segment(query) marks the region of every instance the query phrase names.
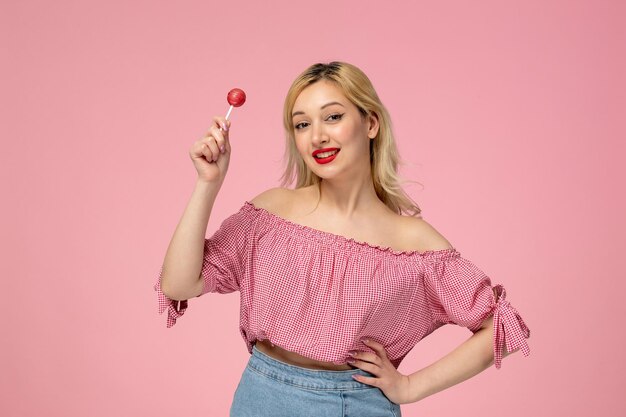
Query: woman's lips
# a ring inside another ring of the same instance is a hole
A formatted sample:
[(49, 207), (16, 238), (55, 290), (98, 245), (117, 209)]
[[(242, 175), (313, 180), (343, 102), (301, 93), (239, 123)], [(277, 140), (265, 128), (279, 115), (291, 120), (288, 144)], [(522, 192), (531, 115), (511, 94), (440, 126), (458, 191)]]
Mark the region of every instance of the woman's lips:
[[(326, 164), (330, 162), (335, 159), (339, 152), (339, 149), (335, 148), (334, 149), (330, 149), (320, 150), (313, 153), (313, 157), (315, 161), (319, 164)], [(314, 155), (316, 155), (320, 153), (332, 152), (330, 151), (335, 151), (335, 153), (329, 156), (322, 158), (318, 158)]]

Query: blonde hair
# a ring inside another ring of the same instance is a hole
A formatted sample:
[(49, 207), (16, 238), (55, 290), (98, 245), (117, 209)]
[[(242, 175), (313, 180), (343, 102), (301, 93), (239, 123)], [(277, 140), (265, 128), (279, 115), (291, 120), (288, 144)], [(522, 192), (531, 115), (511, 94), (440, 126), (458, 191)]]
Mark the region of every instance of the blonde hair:
[(403, 180), (398, 176), (398, 165), (402, 163), (396, 145), (388, 112), (380, 100), (369, 78), (357, 67), (348, 63), (335, 61), (327, 64), (319, 63), (310, 66), (295, 79), (287, 93), (284, 105), (283, 121), (286, 134), (285, 158), (286, 164), (281, 180), (283, 187), (295, 183), (295, 189), (320, 183), (322, 179), (309, 169), (300, 155), (295, 144), (294, 131), (291, 114), (297, 97), (307, 87), (321, 80), (333, 82), (356, 107), (363, 116), (373, 113), (378, 116), (379, 124), (378, 134), (370, 143), (370, 159), (372, 180), (378, 198), (393, 211), (399, 214), (407, 213), (412, 216), (418, 215), (422, 210), (406, 193), (401, 186), (401, 182), (416, 182)]

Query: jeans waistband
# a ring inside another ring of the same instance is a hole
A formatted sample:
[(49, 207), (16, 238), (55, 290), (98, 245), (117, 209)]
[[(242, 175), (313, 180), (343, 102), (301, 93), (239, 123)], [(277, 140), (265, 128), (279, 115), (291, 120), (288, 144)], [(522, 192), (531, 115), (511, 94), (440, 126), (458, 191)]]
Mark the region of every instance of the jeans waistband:
[(351, 375), (359, 374), (370, 377), (375, 377), (375, 375), (361, 369), (357, 368), (349, 370), (318, 370), (306, 368), (289, 364), (276, 359), (260, 351), (253, 344), (253, 350), (247, 366), (258, 372), (263, 374), (268, 377), (284, 383), (300, 386), (307, 389), (330, 390), (336, 390), (375, 389), (376, 387), (354, 380)]

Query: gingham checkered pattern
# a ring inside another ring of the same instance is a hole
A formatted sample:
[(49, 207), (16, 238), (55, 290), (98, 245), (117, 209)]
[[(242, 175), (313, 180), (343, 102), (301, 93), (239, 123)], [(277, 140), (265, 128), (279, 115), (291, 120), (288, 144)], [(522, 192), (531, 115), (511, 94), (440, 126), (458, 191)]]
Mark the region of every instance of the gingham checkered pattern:
[[(526, 357), (530, 352), (526, 339), (530, 336), (530, 331), (517, 311), (505, 299), (506, 292), (500, 284), (492, 287), (489, 277), (454, 248), (425, 251), (399, 251), (358, 241), (291, 222), (246, 201), (238, 212), (226, 218), (211, 238), (205, 240), (202, 274), (204, 281), (203, 294), (211, 292), (221, 293), (240, 292), (240, 332), (251, 355), (254, 340), (270, 339), (273, 344), (316, 360), (345, 364), (349, 350), (373, 351), (360, 340), (366, 336), (383, 344), (392, 363), (397, 367), (412, 348), (421, 340), (443, 324), (458, 324), (476, 332), (486, 318), (494, 315), (494, 360), (496, 367), (500, 369), (504, 346), (510, 352), (520, 347)], [(187, 300), (178, 302), (167, 298), (160, 289), (162, 267), (154, 289), (158, 293), (159, 313), (168, 312), (167, 327), (171, 327), (187, 308)]]

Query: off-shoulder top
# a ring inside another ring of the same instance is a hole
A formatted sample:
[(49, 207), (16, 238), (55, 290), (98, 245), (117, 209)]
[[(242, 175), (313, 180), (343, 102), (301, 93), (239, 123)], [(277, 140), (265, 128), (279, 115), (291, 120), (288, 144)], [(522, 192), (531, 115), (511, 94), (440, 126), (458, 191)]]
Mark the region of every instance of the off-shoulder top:
[[(360, 340), (367, 337), (382, 344), (395, 368), (417, 343), (442, 325), (454, 324), (466, 327), (474, 333), (479, 330), (483, 321), (493, 315), (493, 346), (495, 367), (500, 368), (505, 345), (508, 353), (520, 348), (525, 357), (531, 353), (527, 341), (531, 333), (516, 309), (507, 301), (504, 287), (498, 284), (492, 287), (490, 278), (455, 248), (424, 251), (400, 251), (359, 241), (292, 222), (246, 201), (238, 211), (225, 219), (212, 237), (205, 239), (202, 272), (204, 283), (202, 294), (240, 292), (240, 332), (250, 354), (256, 340), (267, 339), (282, 348), (316, 360), (345, 365), (349, 350), (374, 351)], [(154, 288), (158, 295), (159, 313), (168, 312), (167, 327), (172, 327), (188, 308), (188, 300), (171, 300), (160, 290), (162, 267)]]

